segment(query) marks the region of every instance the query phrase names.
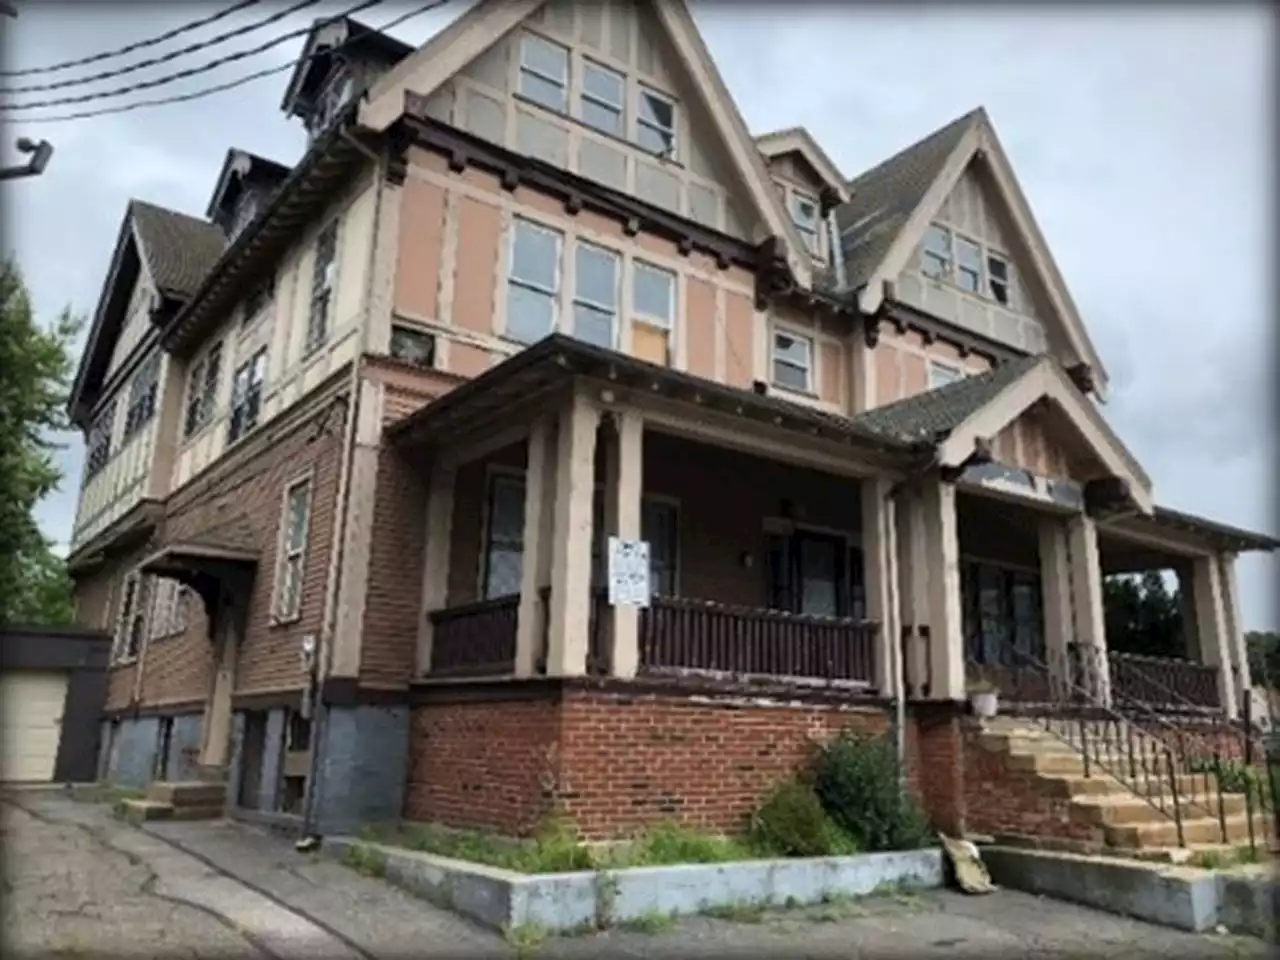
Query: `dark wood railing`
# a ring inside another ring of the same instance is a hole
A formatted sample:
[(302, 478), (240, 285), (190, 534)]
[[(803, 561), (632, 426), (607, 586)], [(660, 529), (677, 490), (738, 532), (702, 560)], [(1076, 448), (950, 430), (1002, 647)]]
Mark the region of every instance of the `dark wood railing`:
[(1108, 651), (1112, 695), (1117, 702), (1134, 701), (1166, 709), (1186, 709), (1219, 710), (1221, 706), (1217, 667), (1187, 660)]
[(702, 673), (799, 678), (865, 686), (875, 684), (875, 639), (878, 625), (867, 621), (799, 615), (770, 610), (736, 607), (710, 601), (654, 596), (649, 607), (639, 611), (640, 668), (643, 673)]
[(430, 672), (436, 676), (474, 676), (511, 674), (514, 669), (519, 601), (519, 595), (511, 595), (434, 611), (430, 615), (433, 626)]

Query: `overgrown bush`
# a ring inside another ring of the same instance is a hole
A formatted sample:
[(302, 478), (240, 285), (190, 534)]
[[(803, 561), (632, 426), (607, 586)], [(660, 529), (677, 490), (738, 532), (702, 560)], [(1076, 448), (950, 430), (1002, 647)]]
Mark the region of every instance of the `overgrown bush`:
[(862, 851), (873, 852), (921, 848), (929, 842), (930, 828), (926, 818), (914, 799), (900, 784), (895, 751), (886, 737), (873, 738), (847, 731), (818, 751), (813, 768), (814, 790), (828, 816)]
[(809, 784), (797, 779), (784, 782), (777, 786), (751, 817), (749, 829), (751, 841), (761, 852), (776, 856), (793, 857), (812, 857), (845, 855), (857, 852), (857, 847), (828, 816), (817, 795)]

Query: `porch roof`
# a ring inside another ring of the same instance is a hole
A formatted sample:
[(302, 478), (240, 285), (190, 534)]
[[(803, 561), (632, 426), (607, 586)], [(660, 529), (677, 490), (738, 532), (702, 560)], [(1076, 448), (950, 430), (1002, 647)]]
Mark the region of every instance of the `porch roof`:
[(1249, 552), (1253, 551), (1270, 552), (1280, 548), (1280, 540), (1270, 535), (1247, 530), (1171, 509), (1157, 506), (1150, 517), (1139, 516), (1118, 518), (1111, 526), (1118, 531), (1131, 530), (1137, 533), (1168, 531), (1188, 534), (1205, 541), (1214, 548), (1236, 552)]
[(780, 428), (847, 443), (878, 452), (902, 455), (905, 461), (927, 460), (933, 454), (933, 443), (887, 435), (861, 422), (767, 395), (722, 384), (602, 348), (555, 333), (461, 385), (416, 412), (386, 427), (389, 440), (406, 445), (427, 444), (453, 427), (529, 403), (532, 398), (555, 385), (580, 376), (623, 387), (643, 388), (647, 394), (695, 403), (702, 409), (717, 411)]

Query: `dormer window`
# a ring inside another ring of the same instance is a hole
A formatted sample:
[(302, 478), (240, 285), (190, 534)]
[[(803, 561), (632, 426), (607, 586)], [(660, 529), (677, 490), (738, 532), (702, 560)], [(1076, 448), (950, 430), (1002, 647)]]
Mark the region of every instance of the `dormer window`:
[(820, 208), (817, 200), (808, 194), (792, 189), (790, 192), (789, 207), (791, 218), (811, 255), (818, 258), (822, 258), (822, 250), (820, 226), (821, 222)]
[(257, 196), (249, 191), (245, 191), (235, 208), (230, 227), (230, 237), (233, 241), (252, 221), (258, 212)]
[(353, 89), (353, 81), (350, 75), (343, 70), (332, 75), (317, 99), (311, 125), (312, 136), (317, 135), (326, 129), (349, 100)]

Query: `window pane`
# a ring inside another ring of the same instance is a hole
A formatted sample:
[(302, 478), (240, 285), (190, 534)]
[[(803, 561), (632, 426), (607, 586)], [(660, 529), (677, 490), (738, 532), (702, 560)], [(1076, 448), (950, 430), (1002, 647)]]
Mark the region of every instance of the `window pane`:
[(956, 238), (956, 260), (959, 265), (977, 272), (981, 272), (981, 250), (978, 245), (962, 238)]
[(576, 297), (601, 306), (616, 307), (617, 297), (617, 276), (618, 258), (610, 252), (585, 244), (578, 244), (576, 251)]
[(957, 284), (963, 289), (970, 292), (978, 292), (980, 289), (980, 274), (975, 270), (970, 269), (966, 267), (958, 267), (956, 275)]
[(782, 362), (775, 361), (773, 379), (776, 384), (791, 389), (805, 391), (809, 389), (809, 377), (806, 369)]
[(943, 276), (946, 270), (947, 260), (931, 252), (925, 252), (922, 261), (922, 271), (928, 276), (934, 278), (939, 278)]
[(552, 292), (558, 288), (559, 234), (536, 227), (524, 221), (517, 221), (512, 254), (511, 277)]
[(643, 149), (656, 154), (665, 154), (672, 148), (673, 138), (670, 134), (659, 131), (653, 128), (642, 124), (637, 128), (637, 142)]
[(993, 255), (989, 255), (987, 261), (989, 274), (993, 280), (1008, 280), (1008, 263), (1001, 258)]
[(642, 120), (668, 131), (674, 128), (674, 105), (669, 101), (654, 92), (642, 90), (640, 94), (640, 116)]
[(673, 318), (673, 308), (675, 284), (675, 276), (667, 271), (638, 262), (634, 265), (633, 288), (633, 298), (635, 311), (648, 317), (662, 319), (669, 324)]
[(614, 347), (614, 314), (577, 303), (574, 309), (574, 321), (573, 334), (576, 338), (595, 345), (610, 349)]
[(564, 87), (523, 71), (520, 76), (520, 93), (525, 97), (540, 105), (557, 112), (565, 112), (567, 105), (567, 99)]
[(309, 486), (304, 484), (295, 488), (289, 494), (288, 517), (286, 540), (286, 550), (296, 550), (302, 547), (303, 540), (306, 524), (309, 493)]
[(488, 599), (519, 594), (522, 576), (522, 551), (498, 546), (493, 546), (489, 551), (486, 570), (485, 598)]
[(588, 62), (584, 65), (583, 80), (583, 91), (592, 98), (613, 106), (620, 111), (624, 101), (625, 83), (620, 75)]
[(818, 220), (818, 210), (816, 202), (805, 196), (798, 194), (792, 194), (792, 213), (793, 219), (798, 226), (813, 228)]
[(531, 344), (550, 334), (554, 327), (555, 301), (553, 296), (511, 283), (508, 288), (508, 297), (506, 327), (506, 336), (523, 343)]
[(833, 541), (802, 538), (800, 542), (801, 590), (801, 613), (826, 616), (838, 616), (838, 599), (836, 545)]
[(525, 499), (524, 484), (520, 481), (505, 479), (496, 479), (492, 482), (489, 529), (490, 539), (513, 543), (521, 543), (523, 536)]
[(562, 87), (567, 80), (568, 68), (568, 50), (534, 35), (524, 35), (522, 46), (521, 65), (550, 79), (559, 81)]
[(925, 245), (926, 250), (937, 254), (944, 258), (950, 258), (950, 234), (945, 229), (931, 225), (926, 232)]
[(621, 136), (623, 132), (623, 119), (620, 111), (589, 100), (582, 100), (581, 120), (589, 126), (602, 132), (615, 136)]
[(937, 363), (931, 363), (929, 371), (930, 389), (937, 388), (957, 381), (962, 378), (963, 373), (960, 369)]
[(810, 346), (807, 340), (781, 333), (776, 333), (774, 344), (774, 351), (776, 359), (785, 360), (792, 364), (808, 368), (810, 356)]

